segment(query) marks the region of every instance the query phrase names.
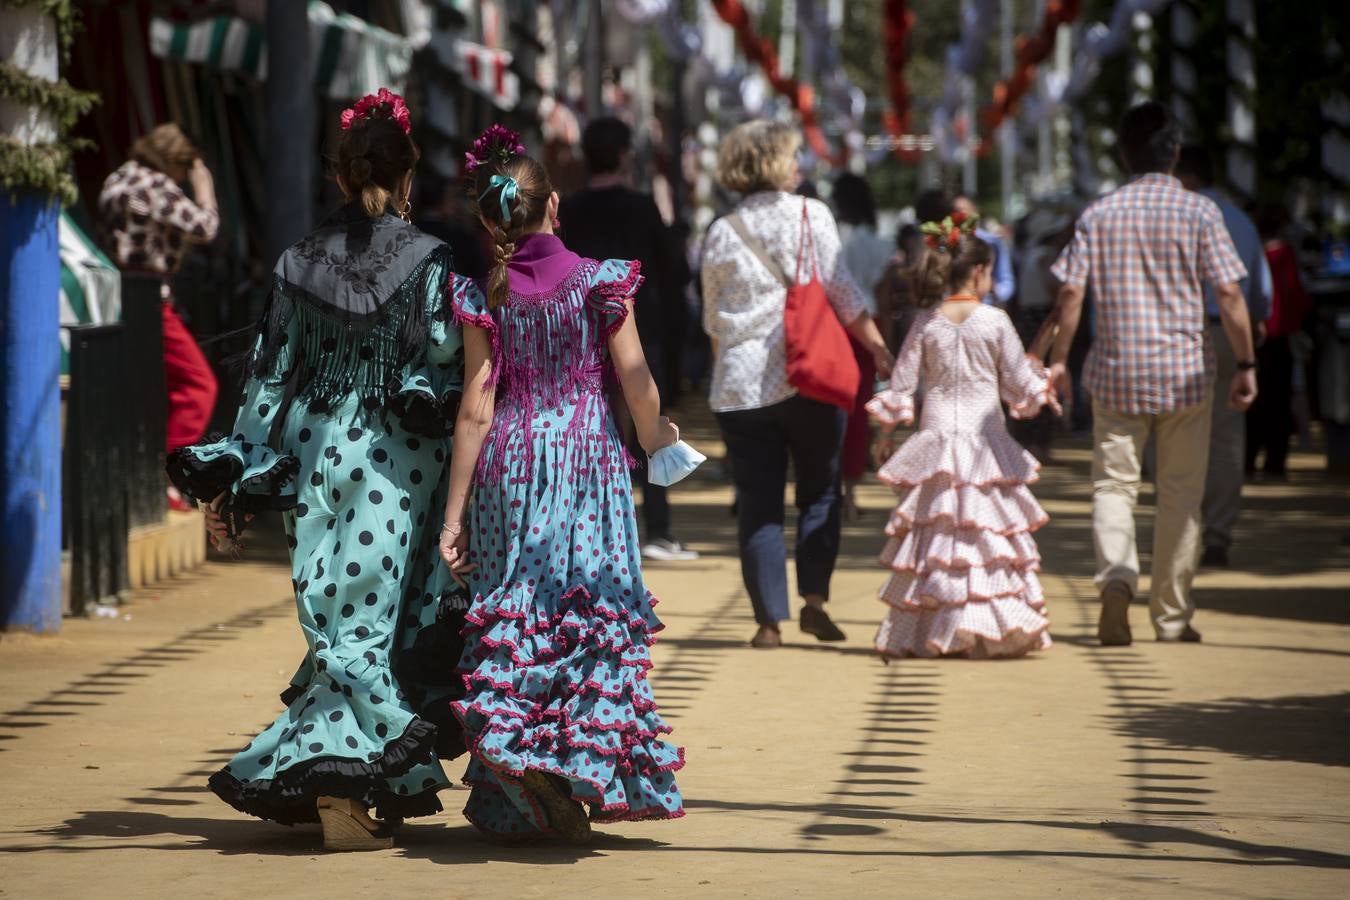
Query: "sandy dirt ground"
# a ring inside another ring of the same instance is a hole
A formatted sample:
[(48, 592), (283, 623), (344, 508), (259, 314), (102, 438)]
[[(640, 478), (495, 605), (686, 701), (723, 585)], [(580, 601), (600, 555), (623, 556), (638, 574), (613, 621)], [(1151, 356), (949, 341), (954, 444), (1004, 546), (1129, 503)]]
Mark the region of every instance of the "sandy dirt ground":
[[(1132, 609), (1137, 643), (1114, 650), (1096, 646), (1087, 452), (1080, 445), (1061, 450), (1036, 489), (1054, 520), (1040, 535), (1055, 647), (1028, 659), (997, 662), (946, 660), (883, 664), (870, 651), (883, 575), (875, 563), (890, 495), (877, 485), (863, 489), (864, 520), (848, 525), (831, 608), (850, 639), (843, 645), (820, 645), (788, 624), (782, 650), (757, 652), (745, 644), (754, 629), (739, 574), (729, 496), (714, 462), (674, 493), (678, 532), (704, 555), (696, 562), (648, 569), (667, 629), (655, 650), (654, 687), (689, 761), (680, 777), (689, 815), (676, 822), (606, 826), (591, 847), (500, 847), (480, 840), (459, 814), (465, 790), (444, 792), (445, 813), (407, 826), (394, 850), (370, 854), (325, 855), (316, 826), (290, 829), (245, 818), (207, 792), (205, 778), (280, 711), (276, 696), (302, 653), (282, 548), (256, 541), (241, 561), (215, 560), (193, 574), (138, 594), (117, 619), (69, 620), (59, 637), (5, 636), (0, 647), (0, 898), (22, 897), (673, 896), (743, 897), (830, 896), (1034, 897), (1081, 896), (1344, 897), (1350, 890), (1350, 490), (1312, 469), (1317, 460), (1300, 456), (1290, 483), (1250, 486), (1231, 570), (1202, 573), (1197, 588), (1202, 646), (1154, 643), (1142, 604)], [(721, 450), (706, 432), (701, 442), (715, 459)]]

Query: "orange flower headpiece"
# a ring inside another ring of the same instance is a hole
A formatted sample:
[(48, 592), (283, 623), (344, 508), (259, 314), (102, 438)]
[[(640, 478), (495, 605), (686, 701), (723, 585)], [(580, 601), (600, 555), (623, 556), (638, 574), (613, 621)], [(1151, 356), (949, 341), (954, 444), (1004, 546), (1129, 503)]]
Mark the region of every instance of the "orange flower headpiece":
[(929, 248), (945, 252), (951, 252), (957, 248), (962, 236), (974, 234), (978, 216), (959, 211), (951, 214), (939, 222), (926, 222), (920, 225), (920, 231), (924, 236), (925, 243)]

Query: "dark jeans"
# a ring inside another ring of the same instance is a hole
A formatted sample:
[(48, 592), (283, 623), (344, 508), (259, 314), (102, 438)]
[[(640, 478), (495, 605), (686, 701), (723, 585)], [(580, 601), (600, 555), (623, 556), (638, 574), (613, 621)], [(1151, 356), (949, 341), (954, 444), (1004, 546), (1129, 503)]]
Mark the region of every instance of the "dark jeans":
[(1269, 474), (1283, 474), (1286, 470), (1289, 442), (1294, 426), (1292, 403), (1293, 358), (1288, 338), (1281, 336), (1268, 339), (1257, 351), (1258, 396), (1247, 413), (1247, 430), (1245, 456), (1245, 468), (1248, 473), (1255, 471), (1258, 455), (1265, 450), (1264, 471)]
[(798, 593), (804, 596), (814, 594), (827, 597), (840, 542), (840, 459), (846, 416), (842, 409), (798, 396), (769, 407), (716, 414), (730, 457), (738, 504), (738, 537), (743, 577), (759, 624), (773, 625), (790, 618), (783, 530), (785, 518), (784, 497), (790, 458), (796, 474), (796, 505), (799, 513), (795, 558)]

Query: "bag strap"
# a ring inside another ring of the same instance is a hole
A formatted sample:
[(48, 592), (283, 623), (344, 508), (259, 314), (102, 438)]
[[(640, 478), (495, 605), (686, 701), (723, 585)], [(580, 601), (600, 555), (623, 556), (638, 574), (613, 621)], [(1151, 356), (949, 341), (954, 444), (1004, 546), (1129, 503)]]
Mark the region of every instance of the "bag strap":
[(796, 282), (801, 283), (801, 268), (804, 249), (809, 244), (811, 248), (811, 257), (812, 267), (811, 272), (813, 279), (818, 274), (818, 261), (805, 198), (802, 204), (802, 211), (801, 236), (799, 240), (799, 245), (796, 268)]
[(725, 217), (728, 223), (738, 235), (746, 246), (775, 278), (787, 288), (793, 286), (782, 267), (771, 257), (763, 244), (751, 234), (739, 213), (734, 212)]

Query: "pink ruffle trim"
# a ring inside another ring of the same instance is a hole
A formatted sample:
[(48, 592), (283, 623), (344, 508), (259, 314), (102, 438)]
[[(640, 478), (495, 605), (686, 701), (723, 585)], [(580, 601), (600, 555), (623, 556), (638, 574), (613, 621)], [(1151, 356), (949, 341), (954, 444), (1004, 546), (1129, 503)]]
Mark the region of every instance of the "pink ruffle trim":
[(944, 531), (956, 529), (985, 529), (1001, 535), (1035, 531), (1049, 522), (1049, 517), (1024, 485), (995, 485), (979, 486), (968, 484), (954, 485), (943, 483), (945, 479), (935, 478), (906, 490), (892, 515), (885, 533), (892, 536), (917, 527), (930, 527)]
[(886, 655), (896, 657), (914, 656), (925, 657), (964, 654), (979, 658), (1020, 656), (1030, 651), (1050, 648), (1049, 621), (1038, 611), (1017, 599), (996, 599), (986, 602), (919, 610), (893, 609), (881, 625), (875, 639), (875, 649)]
[(933, 608), (940, 606), (959, 606), (971, 602), (1013, 599), (1039, 609), (1045, 605), (1043, 591), (1035, 572), (1008, 568), (970, 568), (951, 571), (940, 569), (922, 572), (904, 571), (893, 573), (880, 590), (879, 596), (882, 601), (894, 607)]
[(916, 415), (913, 394), (902, 394), (896, 391), (888, 389), (875, 395), (865, 406), (866, 410), (874, 420), (887, 425), (911, 425)]
[(879, 479), (895, 487), (911, 487), (942, 476), (950, 486), (970, 485), (975, 486), (1032, 484), (1039, 479), (1040, 464), (1005, 432), (996, 432), (988, 436), (973, 432), (944, 432), (933, 430), (921, 430), (908, 439), (878, 472)]

